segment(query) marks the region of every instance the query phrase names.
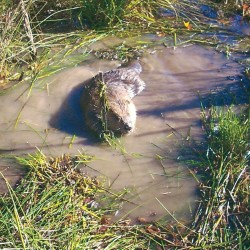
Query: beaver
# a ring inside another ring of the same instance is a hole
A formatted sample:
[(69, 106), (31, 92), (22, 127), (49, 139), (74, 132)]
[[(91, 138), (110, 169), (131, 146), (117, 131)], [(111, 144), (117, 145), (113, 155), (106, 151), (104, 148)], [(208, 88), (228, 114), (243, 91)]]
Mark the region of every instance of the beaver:
[(130, 134), (134, 129), (136, 120), (136, 109), (132, 99), (142, 91), (145, 87), (145, 83), (139, 76), (142, 70), (141, 66), (139, 62), (135, 62), (127, 67), (123, 67), (111, 70), (103, 73), (101, 72), (89, 80), (84, 87), (83, 95), (81, 99), (81, 103), (84, 113), (86, 125), (95, 132), (100, 135), (107, 132), (110, 132), (116, 135)]

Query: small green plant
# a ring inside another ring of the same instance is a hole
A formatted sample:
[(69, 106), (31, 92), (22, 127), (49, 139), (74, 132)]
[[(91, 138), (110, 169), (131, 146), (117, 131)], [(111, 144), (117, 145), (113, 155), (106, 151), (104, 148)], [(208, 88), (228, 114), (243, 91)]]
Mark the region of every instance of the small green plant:
[[(98, 83), (99, 88), (98, 91), (101, 104), (101, 111), (100, 118), (101, 122), (102, 130), (99, 136), (100, 136), (100, 139), (104, 141), (111, 147), (115, 149), (119, 149), (123, 154), (127, 152), (126, 151), (122, 144), (120, 139), (118, 139), (113, 131), (108, 129), (108, 120), (107, 116), (110, 108), (106, 94), (107, 87), (102, 78)], [(103, 76), (101, 72), (101, 76)]]
[(238, 163), (239, 165), (241, 160), (245, 161), (244, 156), (249, 149), (249, 144), (248, 142), (250, 138), (249, 129), (250, 122), (249, 121), (248, 114), (242, 112), (242, 114), (238, 115), (233, 111), (233, 107), (231, 107), (225, 111), (212, 108), (209, 113), (207, 120), (206, 121), (205, 112), (203, 114), (203, 118), (205, 130), (207, 134), (209, 145), (208, 152), (210, 158), (216, 158), (219, 154), (221, 161), (227, 160), (232, 165)]
[[(109, 105), (107, 97), (106, 92), (107, 87), (103, 79), (97, 81), (99, 82), (97, 83), (99, 87), (98, 91), (100, 100), (101, 108), (101, 112), (100, 117), (102, 129), (102, 133), (109, 133), (108, 128), (107, 119), (107, 115), (109, 111)], [(103, 78), (103, 74), (101, 73), (100, 73), (102, 78)]]

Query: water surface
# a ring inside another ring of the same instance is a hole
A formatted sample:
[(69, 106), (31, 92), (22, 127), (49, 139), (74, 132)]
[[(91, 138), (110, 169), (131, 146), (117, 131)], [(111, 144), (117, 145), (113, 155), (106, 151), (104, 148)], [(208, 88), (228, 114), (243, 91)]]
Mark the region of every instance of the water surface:
[[(79, 102), (84, 82), (100, 71), (105, 71), (116, 67), (120, 64), (115, 61), (104, 61), (95, 59), (91, 57), (80, 66), (68, 69), (52, 77), (44, 79), (34, 86), (29, 97), (29, 86), (24, 85), (0, 97), (0, 148), (2, 153), (22, 154), (36, 151), (36, 147), (40, 148), (44, 153), (56, 156), (64, 154), (77, 154), (81, 152), (96, 155), (98, 159), (90, 164), (90, 168), (82, 169), (92, 175), (106, 177), (108, 187), (109, 185), (114, 193), (126, 188), (129, 192), (125, 198), (132, 202), (122, 202), (121, 207), (117, 213), (117, 218), (126, 217), (129, 213), (131, 218), (143, 217), (149, 220), (153, 220), (166, 216), (168, 212), (173, 213), (179, 218), (187, 218), (191, 215), (195, 198), (196, 183), (189, 173), (188, 169), (178, 160), (181, 156), (178, 147), (182, 140), (191, 134), (192, 138), (201, 140), (203, 135), (200, 120), (200, 101), (198, 97), (198, 93), (203, 96), (209, 94), (211, 90), (223, 91), (224, 88), (237, 85), (237, 79), (241, 69), (239, 65), (213, 50), (195, 46), (172, 49), (161, 47), (150, 49), (145, 53), (141, 61), (143, 69), (141, 77), (147, 84), (146, 89), (138, 96), (134, 100), (137, 110), (137, 121), (135, 133), (121, 139), (123, 146), (127, 153), (123, 154), (119, 151), (102, 144), (85, 127)], [(20, 169), (11, 167), (6, 168), (7, 165), (0, 162), (3, 166), (0, 170), (6, 169), (4, 173), (13, 184), (20, 175)], [(4, 183), (1, 179), (0, 192), (5, 192)], [(105, 41), (98, 46), (106, 47)]]

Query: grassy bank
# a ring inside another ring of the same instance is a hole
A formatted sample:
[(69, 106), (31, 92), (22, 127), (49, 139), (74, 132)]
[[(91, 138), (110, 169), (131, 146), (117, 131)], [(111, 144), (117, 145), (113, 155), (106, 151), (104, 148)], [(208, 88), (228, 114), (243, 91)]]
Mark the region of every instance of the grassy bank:
[[(82, 56), (78, 60), (67, 66), (73, 66), (79, 62), (83, 61), (85, 57), (89, 52), (86, 47), (90, 44), (109, 35), (116, 34), (131, 34), (135, 29), (136, 31), (150, 29), (150, 24), (156, 22), (156, 18), (154, 15), (156, 8), (162, 5), (165, 1), (146, 1), (142, 4), (135, 0), (131, 1), (111, 0), (113, 1), (86, 1), (82, 0), (61, 2), (61, 1), (50, 2), (26, 0), (17, 1), (2, 1), (0, 9), (0, 31), (1, 35), (0, 44), (0, 87), (6, 89), (22, 81), (29, 79), (33, 85), (37, 79), (51, 74), (63, 68), (61, 65), (65, 65), (65, 57), (77, 50)], [(168, 3), (163, 4), (168, 6)]]
[[(0, 89), (7, 89), (27, 79), (34, 85), (37, 79), (44, 77), (59, 71), (65, 67), (73, 66), (84, 60), (89, 51), (87, 46), (94, 42), (110, 35), (115, 35), (123, 37), (147, 33), (152, 33), (164, 38), (172, 40), (175, 46), (179, 43), (191, 41), (201, 43), (214, 44), (219, 41), (212, 37), (202, 38), (193, 36), (191, 39), (188, 34), (203, 34), (219, 27), (211, 25), (208, 21), (211, 19), (210, 15), (214, 18), (213, 13), (217, 18), (217, 10), (223, 12), (226, 6), (234, 6), (238, 13), (237, 5), (228, 2), (226, 5), (211, 1), (213, 8), (202, 10), (202, 2), (192, 2), (191, 6), (188, 0), (180, 1), (173, 0), (169, 1), (161, 0), (154, 1), (148, 0), (142, 2), (135, 0), (126, 1), (122, 0), (103, 1), (91, 0), (93, 1), (78, 0), (58, 1), (48, 2), (40, 0), (35, 1), (31, 0), (12, 1), (2, 0), (0, 10), (0, 31), (1, 35), (0, 44)], [(68, 63), (67, 56), (76, 51), (78, 54), (78, 59)], [(221, 23), (225, 21), (222, 17)]]
[[(115, 213), (116, 207), (121, 201), (121, 196), (116, 196), (105, 189), (101, 182), (80, 172), (78, 167), (91, 161), (92, 157), (85, 155), (81, 155), (74, 157), (65, 156), (58, 158), (48, 158), (40, 152), (24, 158), (17, 157), (18, 162), (31, 170), (14, 191), (8, 184), (9, 193), (0, 197), (0, 244), (1, 248), (42, 249), (230, 249), (248, 249), (250, 236), (249, 195), (249, 113), (244, 112), (240, 115), (236, 115), (231, 108), (219, 111), (212, 108), (202, 113), (203, 125), (206, 133), (207, 141), (198, 147), (191, 146), (193, 158), (185, 161), (198, 182), (199, 198), (197, 205), (197, 211), (193, 221), (185, 225), (179, 222), (162, 225), (157, 223), (141, 225), (131, 225), (129, 220), (112, 223), (109, 216)], [(108, 206), (102, 207), (99, 204), (101, 197), (109, 200)]]
[(125, 221), (111, 226), (108, 215), (112, 209), (111, 205), (105, 209), (101, 208), (96, 198), (104, 193), (104, 189), (101, 183), (96, 179), (80, 173), (76, 168), (80, 165), (86, 164), (92, 158), (87, 156), (80, 156), (73, 158), (65, 156), (58, 158), (48, 158), (40, 152), (35, 155), (24, 158), (18, 158), (19, 162), (29, 168), (30, 172), (22, 181), (20, 185), (14, 190), (7, 184), (9, 189), (9, 194), (0, 197), (0, 248), (11, 249), (134, 249), (141, 247), (145, 244), (145, 240), (138, 240), (138, 228), (131, 226)]
[(249, 239), (250, 235), (249, 227), (250, 223), (249, 210), (249, 155), (250, 150), (249, 143), (249, 113), (244, 112), (239, 115), (235, 114), (232, 108), (225, 108), (219, 111), (212, 107), (208, 112), (203, 111), (202, 117), (204, 128), (206, 133), (207, 141), (205, 145), (204, 151), (198, 150), (195, 155), (199, 155), (199, 160), (190, 161), (191, 168), (199, 178), (200, 186), (199, 184), (200, 199), (196, 215), (193, 224), (197, 234), (195, 238), (195, 245), (203, 249), (209, 248), (214, 249), (247, 249), (250, 243)]

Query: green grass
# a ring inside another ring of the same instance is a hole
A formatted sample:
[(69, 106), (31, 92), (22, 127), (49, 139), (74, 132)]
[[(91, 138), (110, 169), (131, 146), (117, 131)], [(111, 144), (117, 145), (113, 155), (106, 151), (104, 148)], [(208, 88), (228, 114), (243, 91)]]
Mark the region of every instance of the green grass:
[(101, 1), (97, 0), (81, 0), (82, 8), (81, 6), (79, 20), (82, 22), (86, 22), (86, 25), (91, 26), (89, 27), (95, 28), (112, 27), (117, 24), (118, 24), (123, 20), (125, 12), (125, 8), (127, 4), (128, 1), (124, 0), (105, 0)]
[(195, 151), (195, 155), (200, 156), (198, 160), (190, 161), (192, 167), (198, 176), (199, 182), (200, 200), (196, 215), (192, 225), (196, 232), (195, 241), (195, 246), (200, 247), (197, 249), (208, 249), (212, 248), (221, 249), (226, 249), (230, 247), (233, 249), (246, 249), (249, 244), (250, 231), (249, 202), (249, 163), (250, 151), (249, 138), (250, 140), (249, 114), (244, 112), (237, 116), (232, 107), (217, 111), (214, 107), (210, 109), (209, 112), (203, 111), (202, 116), (203, 124), (207, 138), (206, 150), (202, 151)]
[[(84, 60), (84, 55), (88, 53), (86, 47), (93, 42), (113, 34), (123, 37), (127, 36), (136, 35), (139, 33), (159, 33), (172, 38), (172, 34), (180, 34), (188, 32), (179, 14), (184, 12), (187, 1), (180, 2), (159, 0), (155, 1), (151, 0), (143, 1), (133, 0), (127, 1), (121, 0), (103, 1), (91, 0), (93, 1), (76, 0), (48, 2), (40, 1), (20, 1), (18, 5), (10, 1), (1, 0), (0, 13), (0, 89), (6, 89), (25, 80), (29, 80), (33, 86), (37, 79), (48, 75), (58, 71), (63, 68), (61, 61), (67, 56), (83, 48), (83, 56), (81, 60), (72, 63), (76, 64)], [(174, 20), (159, 17), (159, 8), (163, 8), (170, 9), (173, 13)], [(131, 53), (130, 48), (125, 52), (123, 48), (123, 53), (119, 56), (127, 58), (125, 54)], [(193, 31), (202, 31), (197, 25), (193, 25)], [(191, 16), (185, 18), (186, 21), (191, 20)], [(192, 8), (199, 9), (198, 4)]]
[[(236, 115), (232, 107), (219, 110), (212, 108), (208, 111), (204, 110), (202, 114), (202, 119), (207, 141), (197, 148), (191, 147), (194, 159), (185, 161), (198, 183), (199, 196), (196, 213), (192, 221), (188, 223), (179, 222), (172, 214), (173, 222), (169, 223), (163, 222), (140, 225), (130, 225), (128, 221), (120, 221), (112, 223), (109, 216), (115, 213), (124, 195), (117, 195), (106, 189), (100, 181), (80, 172), (77, 167), (87, 164), (95, 158), (84, 154), (74, 157), (64, 156), (57, 158), (49, 158), (39, 152), (35, 155), (24, 157), (17, 157), (18, 162), (31, 170), (14, 191), (8, 184), (9, 193), (4, 195), (0, 196), (0, 243), (2, 248), (42, 249), (94, 249), (98, 246), (102, 249), (155, 249), (159, 248), (170, 249), (248, 249), (250, 236), (249, 199), (249, 158), (250, 154), (249, 137), (249, 114), (244, 111)], [(99, 206), (100, 201), (105, 207)]]
[[(43, 32), (42, 26), (55, 15), (39, 17), (43, 9), (38, 2), (30, 1), (22, 1), (18, 4), (8, 3), (2, 0), (2, 5), (0, 9), (0, 32), (1, 36), (0, 43), (0, 89), (7, 89), (28, 79), (31, 83), (31, 87), (35, 84), (37, 79), (48, 76), (66, 67), (73, 66), (80, 62), (84, 61), (88, 52), (86, 46), (106, 36), (107, 34), (102, 34), (92, 31), (87, 31), (80, 33), (70, 31), (57, 33)], [(78, 60), (73, 59), (69, 60), (70, 55), (78, 50)], [(54, 11), (61, 13), (68, 13), (70, 9)], [(54, 20), (56, 26), (60, 25), (60, 20)], [(38, 5), (42, 9), (36, 9)]]
[[(174, 43), (174, 46), (188, 42), (192, 42), (212, 44), (219, 42), (213, 38), (196, 37), (190, 39), (190, 33), (202, 34), (212, 29), (208, 24), (204, 23), (205, 18), (200, 12), (200, 2), (190, 5), (188, 0), (181, 1), (173, 0), (148, 0), (144, 1), (132, 0), (126, 1), (122, 0), (102, 1), (93, 0), (89, 1), (81, 0), (76, 0), (45, 2), (40, 0), (36, 1), (21, 1), (17, 4), (11, 1), (2, 0), (0, 10), (0, 89), (7, 89), (20, 83), (25, 80), (29, 80), (32, 86), (36, 84), (36, 80), (54, 73), (64, 68), (63, 66), (67, 67), (76, 65), (85, 59), (88, 53), (87, 46), (94, 42), (110, 35), (114, 35), (124, 37), (147, 33), (157, 34), (164, 37), (164, 44), (169, 44)], [(135, 48), (126, 48), (123, 44), (114, 56), (121, 61), (134, 59), (134, 55), (141, 56), (137, 52), (138, 48), (136, 43)], [(69, 55), (73, 53), (79, 53), (79, 49), (82, 56), (77, 58), (80, 60), (75, 61)], [(161, 17), (161, 10), (166, 10), (171, 13), (170, 17)], [(222, 9), (221, 5), (215, 4), (213, 8)], [(183, 24), (190, 23), (190, 30)], [(70, 62), (72, 59), (71, 63), (65, 64), (66, 61)], [(245, 47), (249, 46), (247, 42), (245, 46), (241, 43)]]
[(97, 198), (105, 192), (101, 183), (96, 179), (80, 173), (77, 169), (78, 165), (87, 163), (93, 158), (83, 155), (73, 158), (66, 156), (58, 158), (48, 158), (40, 152), (35, 155), (24, 158), (18, 158), (18, 161), (29, 168), (30, 172), (22, 181), (20, 185), (14, 190), (9, 186), (8, 181), (9, 194), (0, 197), (0, 240), (1, 248), (42, 249), (93, 249), (97, 248), (106, 249), (133, 249), (144, 246), (145, 240), (137, 240), (136, 230), (136, 226), (130, 226), (125, 222), (115, 225), (109, 224), (109, 219), (106, 215), (112, 208), (100, 208)]

